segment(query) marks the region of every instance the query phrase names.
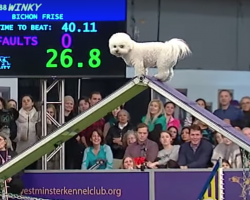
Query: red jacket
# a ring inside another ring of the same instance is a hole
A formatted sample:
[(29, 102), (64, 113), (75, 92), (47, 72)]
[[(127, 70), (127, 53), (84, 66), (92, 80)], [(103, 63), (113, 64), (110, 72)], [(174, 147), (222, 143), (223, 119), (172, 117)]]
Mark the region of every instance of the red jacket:
[(106, 121), (102, 118), (91, 125), (84, 130), (79, 133), (80, 137), (84, 136), (88, 145), (89, 145), (90, 140), (90, 136), (93, 130), (99, 129), (103, 131), (104, 126), (105, 122)]

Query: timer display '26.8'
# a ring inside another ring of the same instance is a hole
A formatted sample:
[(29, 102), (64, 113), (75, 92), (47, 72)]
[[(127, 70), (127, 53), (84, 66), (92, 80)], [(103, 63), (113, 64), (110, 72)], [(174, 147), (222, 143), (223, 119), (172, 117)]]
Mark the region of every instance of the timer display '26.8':
[[(58, 66), (59, 65), (53, 62), (59, 57), (61, 66), (64, 68), (69, 68), (73, 66), (74, 62), (74, 60), (72, 56), (71, 57), (72, 51), (72, 49), (65, 49), (60, 53), (60, 57), (56, 49), (49, 49), (48, 48), (47, 53), (52, 53), (52, 57), (49, 60), (46, 65), (47, 68), (57, 68)], [(91, 49), (89, 53), (89, 55), (88, 66), (92, 68), (96, 68), (100, 67), (101, 63), (101, 61), (100, 57), (101, 53), (99, 49)], [(85, 64), (82, 62), (78, 62), (77, 65), (78, 68), (82, 68)]]

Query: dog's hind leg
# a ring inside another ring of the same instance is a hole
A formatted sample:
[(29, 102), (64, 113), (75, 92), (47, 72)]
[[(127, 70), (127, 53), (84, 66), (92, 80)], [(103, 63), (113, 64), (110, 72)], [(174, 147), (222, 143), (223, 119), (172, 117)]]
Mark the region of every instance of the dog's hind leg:
[(170, 70), (171, 68), (169, 66), (169, 62), (170, 64), (172, 60), (168, 58), (163, 57), (166, 55), (162, 55), (160, 54), (158, 59), (156, 63), (157, 69), (158, 67), (158, 72), (154, 77), (162, 82), (163, 82), (167, 81), (170, 74)]
[(173, 77), (174, 75), (174, 71), (172, 67), (169, 71), (169, 74), (167, 78), (164, 82), (166, 81), (170, 81)]
[(167, 81), (168, 77), (169, 77), (170, 71), (168, 70), (165, 69), (167, 68), (161, 67), (160, 65), (156, 67), (158, 67), (158, 73), (154, 75), (155, 78), (163, 82)]

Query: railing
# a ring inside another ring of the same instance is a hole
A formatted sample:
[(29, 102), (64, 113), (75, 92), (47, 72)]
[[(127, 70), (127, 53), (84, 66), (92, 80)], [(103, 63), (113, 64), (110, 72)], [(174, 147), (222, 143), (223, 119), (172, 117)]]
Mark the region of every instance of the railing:
[[(25, 183), (25, 188), (22, 195), (33, 196), (51, 199), (80, 200), (138, 200), (167, 200), (165, 199), (178, 200), (186, 199), (191, 200), (196, 200), (199, 193), (202, 189), (211, 172), (209, 169), (199, 170), (152, 170), (143, 172), (137, 171), (133, 171), (117, 170), (89, 172), (85, 171), (45, 171), (25, 172), (23, 179)], [(242, 177), (242, 170), (234, 171), (224, 171), (225, 199), (228, 200), (241, 200), (243, 180)], [(211, 197), (212, 193), (217, 197), (218, 193), (217, 187), (212, 187), (213, 191), (207, 190), (207, 195)], [(247, 191), (250, 191), (250, 177), (247, 180)]]

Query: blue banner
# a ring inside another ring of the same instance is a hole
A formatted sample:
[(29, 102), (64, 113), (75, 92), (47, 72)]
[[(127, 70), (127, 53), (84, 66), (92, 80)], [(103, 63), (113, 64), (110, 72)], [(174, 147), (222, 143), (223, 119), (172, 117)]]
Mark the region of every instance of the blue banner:
[(58, 1), (54, 0), (50, 1), (46, 0), (20, 0), (2, 0), (0, 3), (0, 21), (126, 21), (126, 0), (69, 0), (62, 0)]
[(23, 179), (25, 184), (25, 188), (22, 192), (22, 195), (38, 197), (52, 199), (75, 200), (149, 200), (149, 178), (148, 173), (144, 172), (137, 173), (121, 172), (104, 172), (90, 173), (92, 172), (83, 173), (32, 173), (24, 174)]

